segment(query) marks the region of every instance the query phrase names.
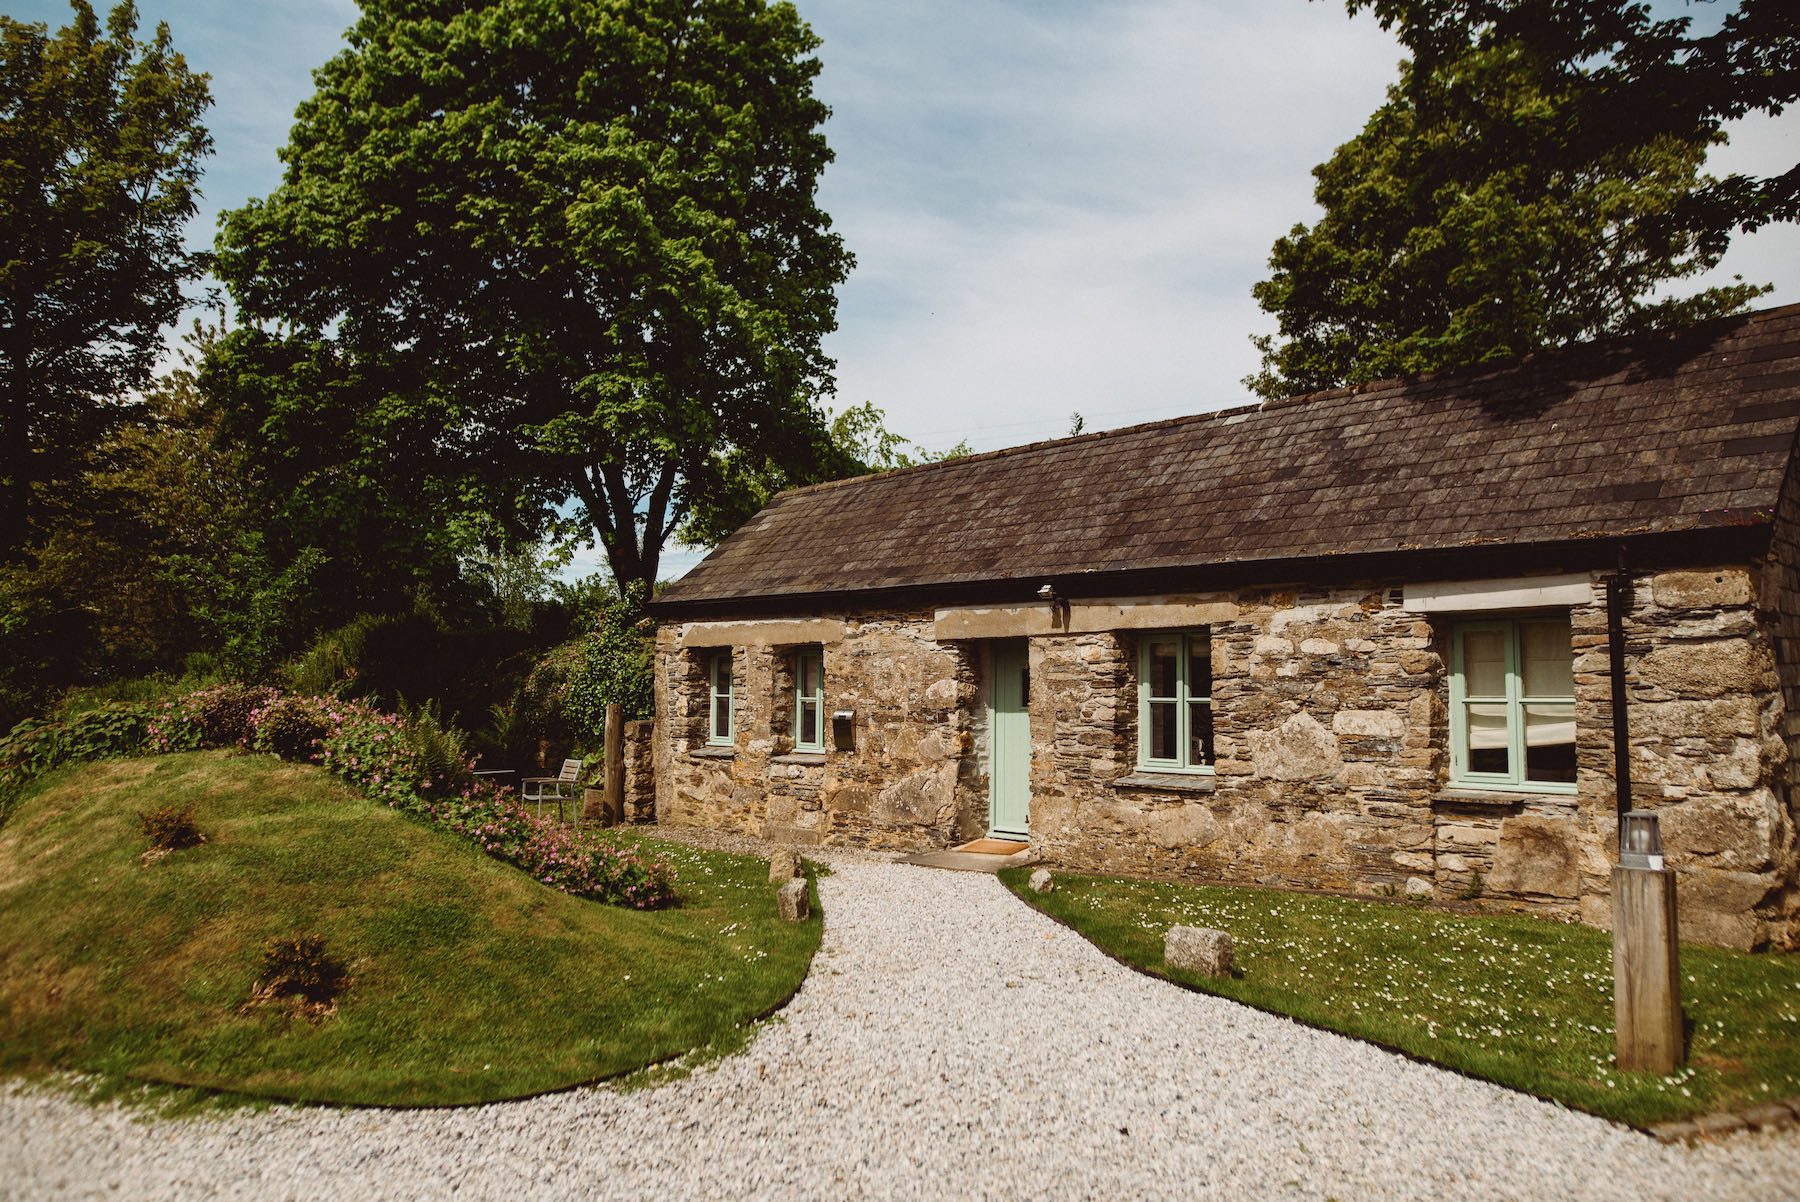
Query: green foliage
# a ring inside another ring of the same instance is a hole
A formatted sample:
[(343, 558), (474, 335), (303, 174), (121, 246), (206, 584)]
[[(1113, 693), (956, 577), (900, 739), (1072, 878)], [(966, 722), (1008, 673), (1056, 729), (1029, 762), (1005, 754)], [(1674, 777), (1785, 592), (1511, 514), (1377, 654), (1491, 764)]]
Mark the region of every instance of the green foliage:
[(161, 346), (160, 333), (184, 307), (182, 285), (202, 275), (206, 257), (186, 250), (183, 227), (195, 211), (201, 161), (212, 146), (200, 118), (210, 102), (206, 76), (190, 72), (163, 24), (148, 43), (137, 40), (137, 9), (127, 1), (112, 9), (103, 31), (88, 0), (72, 0), (72, 22), (52, 36), (46, 27), (0, 16), (0, 278), (0, 558), (14, 551), (34, 527), (41, 486), (55, 486), (74, 475), (90, 447), (124, 414), (118, 400), (146, 380)]
[[(870, 401), (848, 407), (833, 416), (829, 431), (832, 442), (853, 466), (852, 474), (863, 474), (893, 470), (964, 457), (973, 452), (966, 439), (941, 452), (930, 450), (886, 429), (885, 412)], [(1079, 414), (1071, 432), (1080, 433)]]
[(253, 996), (258, 999), (295, 999), (316, 1007), (332, 1006), (350, 982), (346, 967), (328, 953), (324, 938), (315, 932), (271, 939), (264, 947), (261, 972)]
[(184, 805), (163, 805), (138, 813), (140, 829), (149, 840), (153, 849), (172, 852), (200, 845), (206, 840), (196, 821), (197, 804), (191, 801)]
[(568, 678), (565, 711), (577, 741), (593, 747), (603, 739), (606, 707), (611, 703), (621, 705), (626, 721), (651, 717), (654, 711), (654, 662), (651, 632), (643, 617), (645, 593), (641, 585), (628, 584), (616, 602), (602, 610), (595, 627), (581, 643), (581, 654)]
[(154, 674), (138, 677), (126, 677), (68, 690), (57, 702), (53, 714), (58, 719), (66, 719), (117, 703), (151, 707), (220, 682), (199, 673), (191, 673), (180, 676)]
[[(29, 686), (32, 709), (63, 685), (100, 678), (174, 672), (194, 655), (210, 655), (228, 675), (258, 676), (290, 642), (315, 602), (308, 589), (320, 563), (320, 552), (308, 549), (283, 565), (276, 563), (260, 527), (267, 517), (243, 454), (224, 441), (220, 420), (190, 371), (182, 367), (160, 378), (146, 394), (136, 418), (86, 450), (77, 487), (45, 495), (37, 536), (0, 573), (0, 603), (17, 619), (0, 630), (0, 659)], [(197, 326), (191, 344), (202, 350), (211, 343), (212, 332)]]
[(1735, 230), (1794, 216), (1800, 171), (1777, 181), (1715, 181), (1701, 173), (1707, 151), (1725, 140), (1723, 121), (1754, 109), (1778, 113), (1800, 90), (1800, 37), (1774, 1), (1745, 0), (1717, 36), (1689, 38), (1686, 18), (1655, 22), (1645, 5), (1619, 0), (1349, 0), (1351, 12), (1370, 7), (1413, 55), (1364, 130), (1313, 171), (1324, 216), (1313, 226), (1297, 225), (1273, 246), (1270, 277), (1252, 290), (1261, 308), (1279, 318), (1279, 335), (1257, 338), (1264, 369), (1245, 383), (1267, 397), (1486, 362), (1608, 335), (1676, 327), (1741, 309), (1767, 287), (1738, 283), (1671, 298), (1665, 288), (1715, 267)]
[(260, 431), (271, 462), (293, 454), (318, 469), (323, 489), (310, 502), (365, 513), (365, 495), (438, 520), (396, 524), (391, 531), (443, 529), (446, 514), (491, 515), (509, 529), (542, 529), (555, 505), (571, 499), (620, 580), (653, 584), (663, 546), (686, 514), (735, 487), (734, 464), (773, 462), (806, 475), (823, 423), (816, 401), (828, 388), (832, 366), (820, 348), (851, 260), (816, 203), (816, 185), (830, 154), (820, 130), (828, 112), (812, 93), (818, 41), (790, 5), (751, 0), (643, 0), (598, 7), (569, 0), (503, 0), (472, 7), (366, 0), (345, 51), (319, 69), (282, 154), (288, 171), (276, 192), (225, 217), (217, 269), (250, 321), (280, 323), (283, 334), (247, 333), (231, 347), (247, 433)]
[[(1689, 1064), (1671, 1076), (1619, 1071), (1614, 1064), (1611, 944), (1607, 931), (1529, 916), (1459, 914), (1392, 903), (1247, 887), (1215, 887), (1059, 873), (1054, 892), (1034, 895), (1028, 888), (1029, 869), (1006, 869), (1000, 880), (1024, 901), (1066, 924), (1124, 963), (1198, 991), (1213, 993), (1617, 1120), (1640, 1124), (1751, 1105), (1800, 1093), (1800, 958), (1777, 954), (1756, 955), (1688, 944), (1681, 947), (1683, 1005), (1691, 1024)], [(1165, 933), (1176, 923), (1220, 929), (1232, 935), (1239, 973), (1227, 980), (1170, 969), (1163, 962)]]
[[(614, 834), (610, 841), (646, 860), (668, 860), (683, 879), (681, 906), (652, 911), (597, 904), (556, 891), (447, 832), (375, 806), (323, 771), (258, 755), (200, 752), (84, 767), (39, 781), (0, 840), (0, 938), (8, 970), (0, 975), (0, 1073), (39, 1076), (76, 1072), (112, 1083), (159, 1081), (245, 1094), (351, 1105), (455, 1105), (524, 1096), (632, 1071), (698, 1047), (729, 1046), (798, 987), (820, 938), (821, 922), (780, 923), (766, 881), (767, 863)], [(242, 1005), (260, 975), (269, 940), (314, 932), (355, 977), (331, 1022), (294, 1023), (285, 1007)], [(211, 841), (144, 870), (136, 810), (192, 803)]]
[(365, 660), (371, 640), (378, 644), (390, 638), (404, 638), (416, 619), (394, 615), (359, 614), (343, 625), (321, 635), (295, 660), (281, 670), (280, 677), (287, 689), (306, 694), (342, 696), (355, 695), (364, 687), (361, 682), (366, 673)]
[(467, 506), (498, 505), (473, 481), (452, 480), (439, 455), (452, 443), (448, 435), (418, 445), (408, 433), (424, 418), (397, 408), (378, 373), (359, 371), (332, 345), (240, 327), (208, 342), (201, 360), (197, 384), (218, 414), (219, 438), (254, 467), (258, 551), (274, 571), (305, 561), (305, 578), (294, 580), (295, 629), (306, 634), (343, 622), (359, 612), (407, 612), (423, 599), (440, 598), (459, 612), (471, 607), (476, 595), (459, 583), (460, 524), (454, 519)]
[(423, 777), (450, 780), (467, 771), (469, 766), (461, 731), (444, 726), (437, 701), (428, 701), (417, 706), (409, 706), (402, 698), (399, 704), (400, 729), (404, 745), (416, 761)]
[(32, 780), (66, 763), (140, 754), (151, 745), (151, 728), (157, 712), (156, 707), (114, 702), (54, 721), (29, 719), (18, 724), (0, 742), (0, 823), (5, 820), (13, 803)]

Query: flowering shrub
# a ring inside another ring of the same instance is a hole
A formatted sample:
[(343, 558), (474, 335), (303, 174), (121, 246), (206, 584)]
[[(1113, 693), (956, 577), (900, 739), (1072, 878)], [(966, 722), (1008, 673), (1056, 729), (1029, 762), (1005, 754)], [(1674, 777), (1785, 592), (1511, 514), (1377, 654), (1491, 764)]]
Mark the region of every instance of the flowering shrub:
[(228, 683), (197, 691), (165, 704), (163, 712), (150, 726), (150, 745), (154, 751), (168, 752), (214, 747), (250, 746), (254, 732), (253, 716), (271, 704), (280, 694), (273, 687)]
[(483, 784), (456, 798), (425, 803), (425, 817), (471, 840), (491, 855), (519, 866), (543, 883), (573, 895), (604, 899), (642, 909), (660, 908), (674, 901), (674, 882), (670, 866), (662, 859), (646, 858), (634, 849), (623, 848), (595, 833), (530, 815), (509, 792)]
[(250, 715), (250, 723), (253, 733), (250, 744), (254, 749), (290, 760), (312, 761), (321, 742), (332, 729), (329, 701), (325, 698), (284, 694), (269, 701)]

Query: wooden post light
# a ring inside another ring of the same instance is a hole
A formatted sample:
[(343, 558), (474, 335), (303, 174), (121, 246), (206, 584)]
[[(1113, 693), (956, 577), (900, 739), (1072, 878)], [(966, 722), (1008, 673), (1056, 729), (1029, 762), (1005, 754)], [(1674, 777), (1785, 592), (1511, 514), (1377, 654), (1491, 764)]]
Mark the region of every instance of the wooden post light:
[(604, 805), (607, 825), (616, 825), (623, 820), (625, 774), (622, 705), (611, 702), (605, 710), (604, 753)]
[(1618, 1068), (1668, 1074), (1685, 1061), (1684, 1033), (1680, 999), (1675, 873), (1665, 867), (1657, 818), (1652, 812), (1630, 811), (1620, 821), (1620, 859), (1612, 874), (1613, 928), (1613, 962), (1615, 982), (1616, 1055)]

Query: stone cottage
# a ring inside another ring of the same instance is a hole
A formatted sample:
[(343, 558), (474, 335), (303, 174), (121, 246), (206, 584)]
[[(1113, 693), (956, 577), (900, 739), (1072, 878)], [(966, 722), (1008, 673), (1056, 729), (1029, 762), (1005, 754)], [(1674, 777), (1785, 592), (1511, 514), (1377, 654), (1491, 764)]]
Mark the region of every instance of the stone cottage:
[(1038, 444), (783, 493), (657, 600), (655, 783), (658, 821), (738, 830), (792, 842), (932, 849), (991, 834), (1029, 841), (1048, 861), (1080, 868), (1343, 891), (1459, 896), (1606, 925), (1620, 805), (1658, 810), (1670, 864), (1679, 871), (1684, 936), (1746, 948), (1800, 943), (1793, 742), (1800, 734), (1800, 519), (1793, 450), (1800, 409), (1800, 305), (1661, 336), (1585, 347), (1494, 368), (1385, 382)]

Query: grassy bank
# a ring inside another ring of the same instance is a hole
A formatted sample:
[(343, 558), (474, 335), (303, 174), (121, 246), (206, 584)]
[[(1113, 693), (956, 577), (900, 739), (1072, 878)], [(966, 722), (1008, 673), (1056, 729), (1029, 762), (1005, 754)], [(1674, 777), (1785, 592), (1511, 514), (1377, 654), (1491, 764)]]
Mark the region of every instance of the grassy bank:
[[(446, 1104), (519, 1096), (628, 1072), (694, 1048), (733, 1043), (748, 1022), (784, 1001), (801, 982), (820, 937), (820, 921), (782, 925), (762, 862), (656, 843), (677, 870), (681, 905), (667, 911), (637, 912), (557, 893), (461, 841), (370, 802), (317, 768), (256, 756), (207, 752), (76, 766), (49, 775), (32, 788), (0, 831), (0, 1069), (31, 1074), (67, 1070), (280, 1098), (346, 1103)], [(352, 980), (335, 1014), (316, 1023), (275, 1006), (247, 1006), (268, 940), (316, 931)], [(207, 842), (146, 864), (137, 811), (191, 802)]]
[[(1694, 945), (1682, 947), (1683, 1003), (1692, 1025), (1689, 1065), (1670, 1077), (1614, 1070), (1610, 934), (1529, 917), (1458, 915), (1387, 903), (1250, 888), (1221, 888), (1057, 873), (1056, 891), (1040, 896), (1027, 889), (1028, 869), (1011, 869), (1000, 875), (1012, 891), (1124, 962), (1193, 989), (1224, 996), (1611, 1118), (1639, 1125), (1800, 1095), (1800, 956), (1753, 955)], [(1218, 981), (1170, 969), (1163, 962), (1163, 935), (1176, 923), (1223, 929), (1234, 938), (1239, 975)]]

